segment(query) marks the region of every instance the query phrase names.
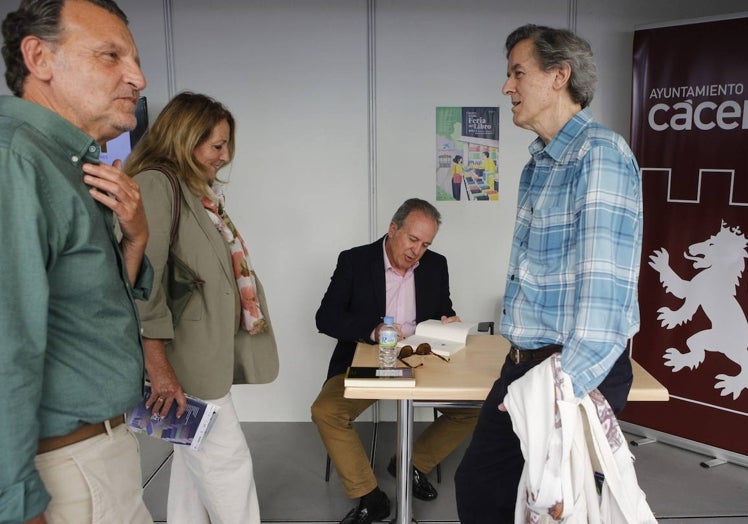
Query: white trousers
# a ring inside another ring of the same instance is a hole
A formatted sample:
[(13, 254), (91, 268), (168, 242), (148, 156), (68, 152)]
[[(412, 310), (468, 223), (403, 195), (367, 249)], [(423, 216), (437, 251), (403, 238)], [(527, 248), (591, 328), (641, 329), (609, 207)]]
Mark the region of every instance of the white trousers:
[(198, 450), (194, 451), (187, 446), (174, 445), (167, 509), (168, 524), (260, 524), (261, 520), (250, 452), (229, 394), (219, 399), (209, 401), (220, 407), (212, 428)]
[(142, 500), (142, 477), (140, 463), (139, 443), (134, 435), (127, 430), (126, 423), (111, 429), (106, 422), (108, 432), (65, 447), (35, 456), (35, 465), (52, 499), (44, 514), (47, 524), (109, 524), (113, 523), (152, 524), (152, 519)]

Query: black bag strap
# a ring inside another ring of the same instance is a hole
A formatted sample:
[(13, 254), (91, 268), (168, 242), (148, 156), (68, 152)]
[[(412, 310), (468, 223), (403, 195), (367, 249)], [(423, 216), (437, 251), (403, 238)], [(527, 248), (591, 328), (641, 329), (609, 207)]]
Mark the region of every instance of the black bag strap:
[(178, 235), (178, 229), (181, 213), (182, 190), (175, 174), (167, 170), (157, 168), (157, 170), (166, 176), (172, 187), (173, 196), (172, 217), (170, 232), (170, 239), (169, 246), (172, 247)]

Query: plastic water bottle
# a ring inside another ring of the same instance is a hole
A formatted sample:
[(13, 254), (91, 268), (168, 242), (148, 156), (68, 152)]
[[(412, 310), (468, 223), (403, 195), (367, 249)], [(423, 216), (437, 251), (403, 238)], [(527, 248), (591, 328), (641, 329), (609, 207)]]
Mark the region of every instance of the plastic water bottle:
[(384, 325), (380, 328), (379, 335), (379, 349), (378, 360), (380, 368), (392, 368), (396, 367), (397, 351), (398, 332), (394, 325), (394, 318), (390, 316), (384, 316)]

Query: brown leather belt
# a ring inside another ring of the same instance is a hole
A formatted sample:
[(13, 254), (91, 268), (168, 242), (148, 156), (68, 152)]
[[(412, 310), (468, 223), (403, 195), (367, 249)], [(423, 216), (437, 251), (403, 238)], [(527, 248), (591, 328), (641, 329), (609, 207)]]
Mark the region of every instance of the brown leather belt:
[(522, 349), (513, 345), (510, 347), (509, 356), (512, 362), (516, 364), (541, 361), (562, 350), (562, 345), (554, 344), (535, 349)]
[[(106, 430), (105, 422), (93, 424), (85, 424), (67, 435), (50, 437), (40, 439), (38, 443), (37, 454), (46, 453), (90, 438), (104, 433)], [(114, 428), (123, 423), (124, 419), (124, 415), (119, 415), (109, 420), (110, 427)]]

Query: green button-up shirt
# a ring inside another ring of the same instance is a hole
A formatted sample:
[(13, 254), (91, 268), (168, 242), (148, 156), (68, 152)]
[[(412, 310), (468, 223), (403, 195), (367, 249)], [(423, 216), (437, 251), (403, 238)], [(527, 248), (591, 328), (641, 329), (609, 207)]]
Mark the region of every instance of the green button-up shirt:
[(152, 270), (145, 257), (135, 289), (131, 287), (117, 239), (113, 231), (113, 213), (93, 199), (82, 179), (82, 163), (99, 163), (100, 148), (92, 138), (50, 110), (15, 97), (0, 96), (0, 336), (0, 515), (0, 522), (22, 522), (42, 513), (50, 499), (33, 464), (39, 438), (69, 434), (84, 423), (97, 423), (124, 412), (141, 400), (143, 380), (143, 353), (134, 298), (146, 298), (152, 282)]

